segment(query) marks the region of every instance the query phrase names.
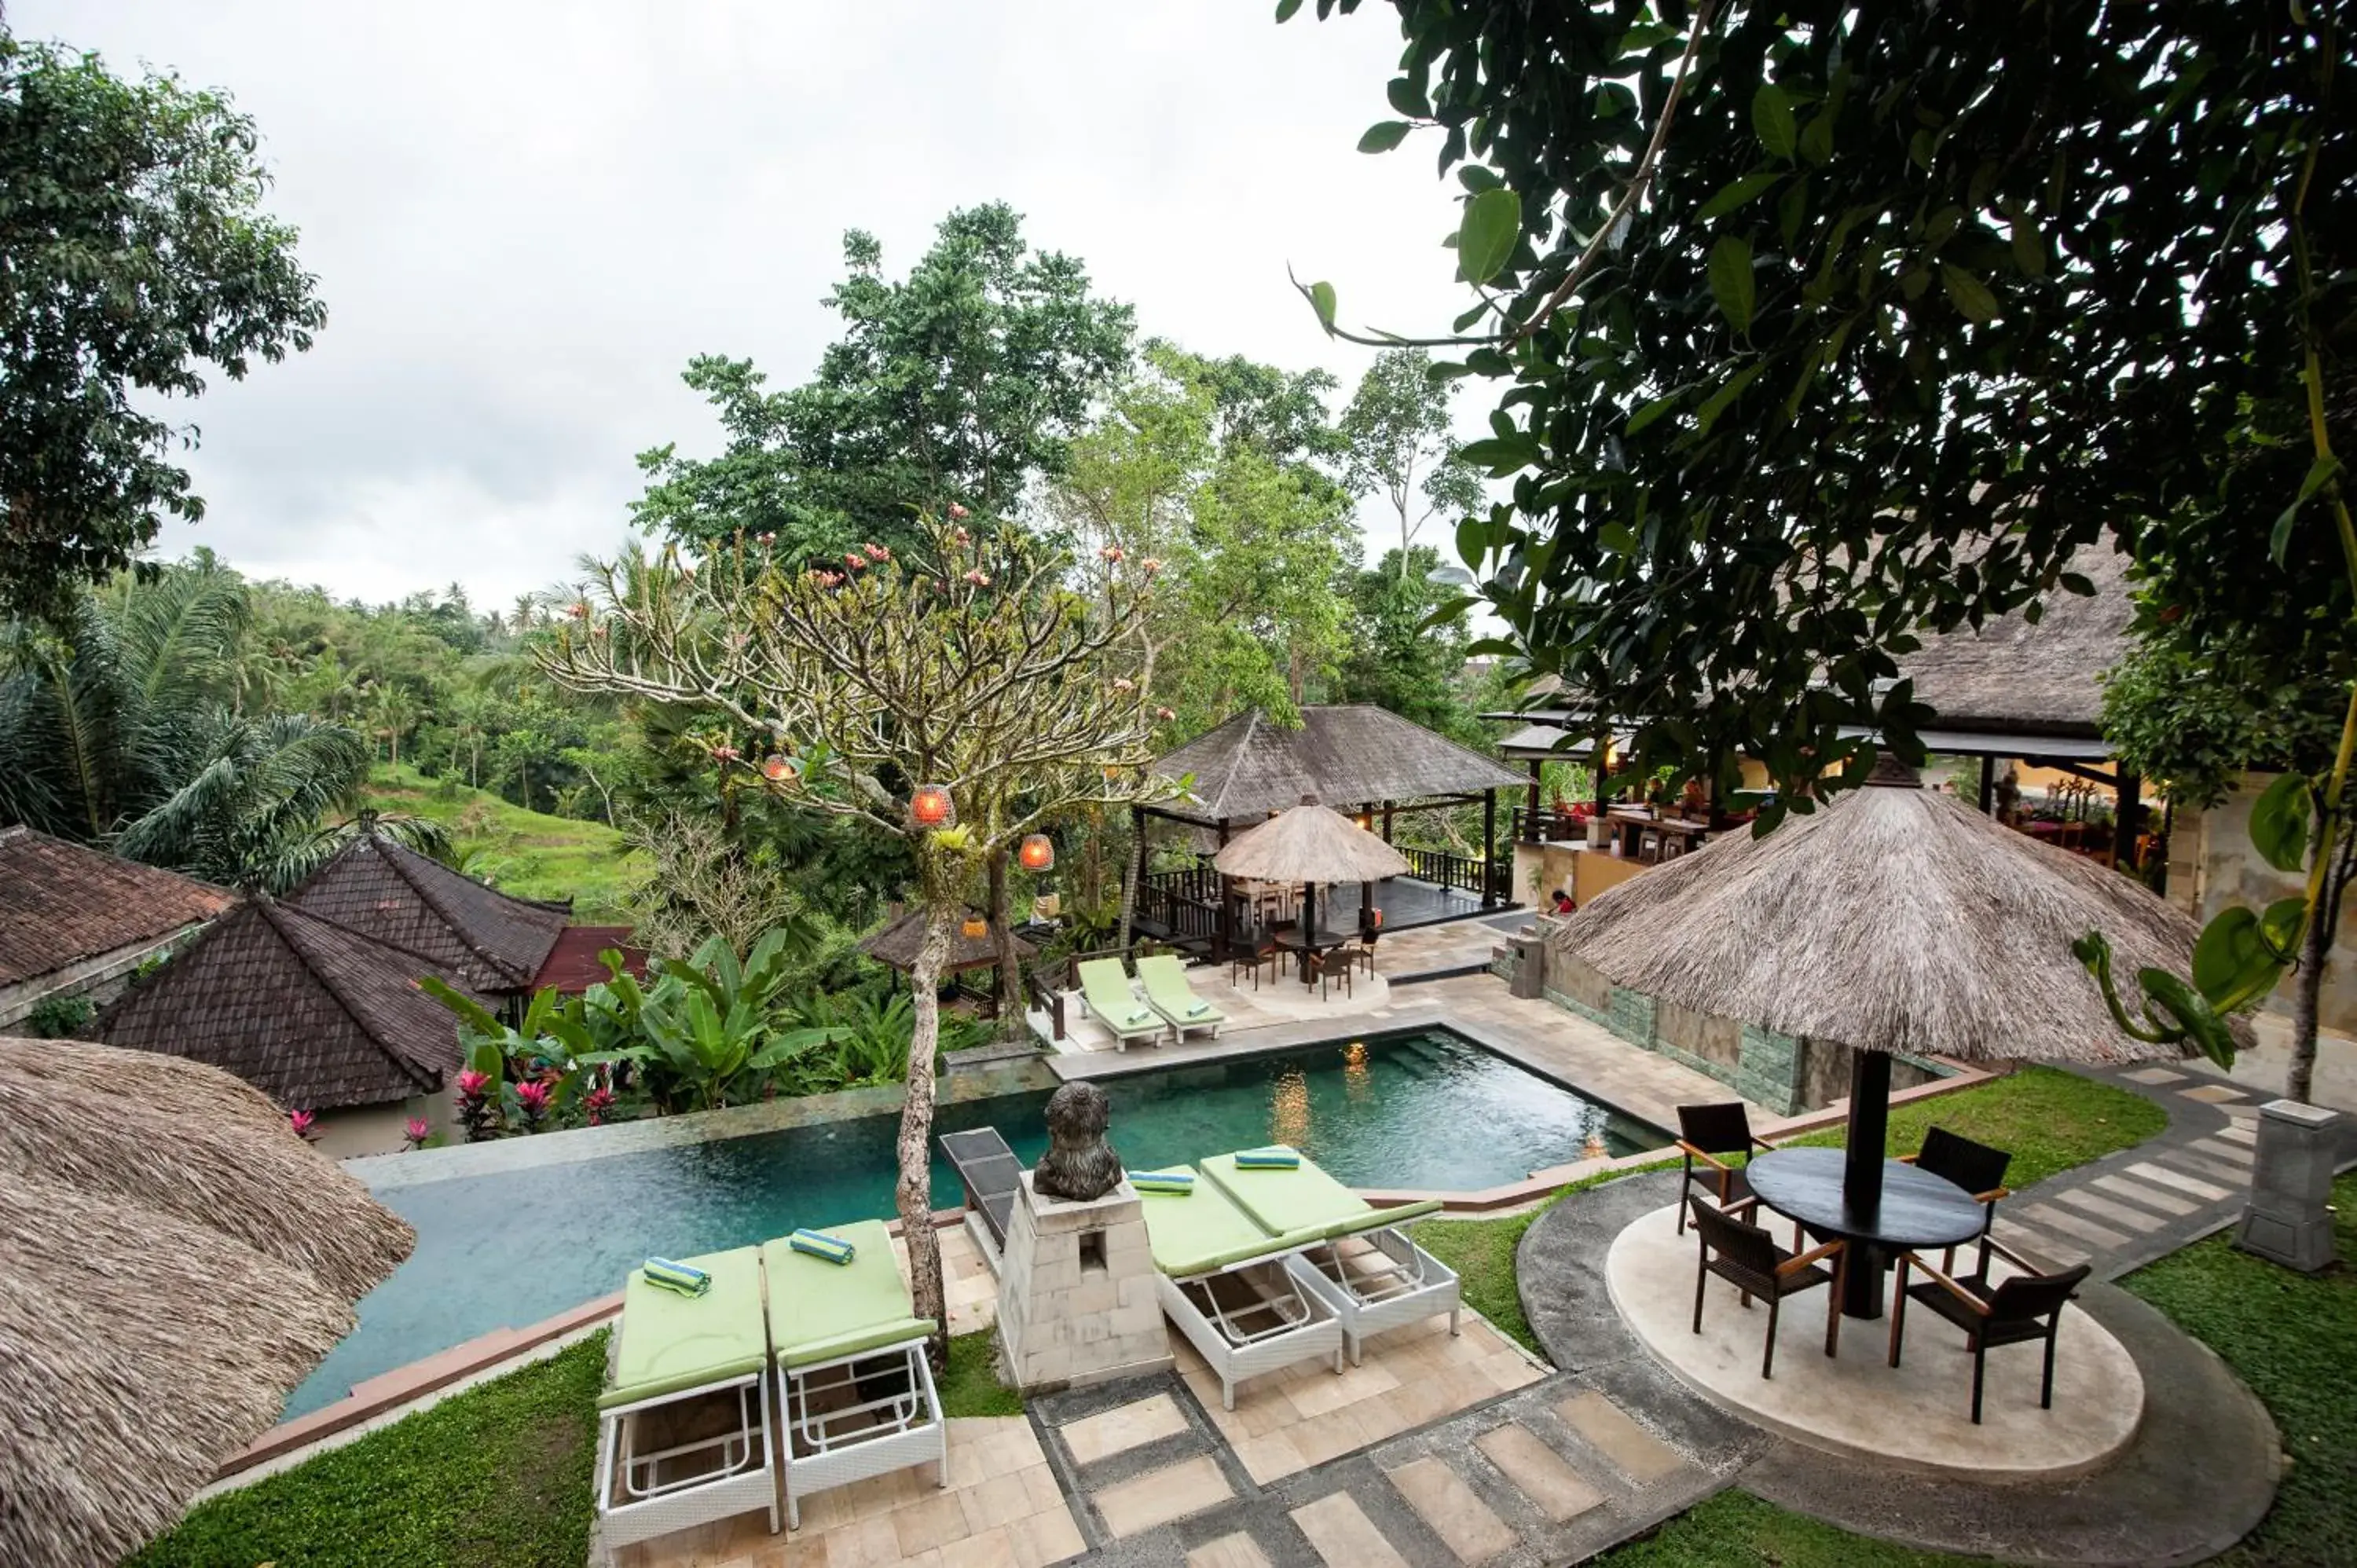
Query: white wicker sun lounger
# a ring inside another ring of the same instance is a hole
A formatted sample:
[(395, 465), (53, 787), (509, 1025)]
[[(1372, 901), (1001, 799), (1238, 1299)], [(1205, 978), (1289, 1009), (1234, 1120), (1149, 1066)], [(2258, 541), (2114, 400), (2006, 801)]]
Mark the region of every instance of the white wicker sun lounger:
[(769, 1322), (782, 1395), (785, 1494), (789, 1528), (800, 1527), (800, 1500), (814, 1493), (924, 1463), (937, 1466), (936, 1484), (947, 1484), (946, 1429), (926, 1351), (935, 1321), (914, 1316), (884, 1222), (870, 1220), (827, 1228), (856, 1249), (853, 1262), (840, 1265), (792, 1251), (784, 1240), (770, 1241), (761, 1250), (769, 1283)]
[(712, 1286), (694, 1299), (654, 1286), (634, 1269), (625, 1287), (624, 1307), (609, 1354), (608, 1387), (601, 1396), (596, 1499), (602, 1540), (616, 1547), (766, 1508), (772, 1533), (779, 1528), (759, 1251), (749, 1247), (684, 1261), (712, 1275)]
[(1318, 1295), (1304, 1292), (1287, 1262), (1303, 1247), (1322, 1243), (1321, 1234), (1269, 1236), (1209, 1180), (1199, 1177), (1184, 1197), (1141, 1192), (1162, 1310), (1221, 1377), (1224, 1408), (1234, 1409), (1234, 1386), (1246, 1379), (1313, 1359), (1329, 1360), (1336, 1373), (1341, 1370), (1342, 1332), (1334, 1309)]

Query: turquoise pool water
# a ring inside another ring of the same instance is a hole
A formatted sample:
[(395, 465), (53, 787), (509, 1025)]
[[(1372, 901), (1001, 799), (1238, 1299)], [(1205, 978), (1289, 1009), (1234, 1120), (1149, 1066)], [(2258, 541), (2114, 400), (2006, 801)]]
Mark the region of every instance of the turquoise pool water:
[[(891, 1214), (896, 1115), (880, 1115), (693, 1144), (619, 1154), (514, 1171), (393, 1187), (379, 1196), (418, 1231), (414, 1257), (360, 1305), (360, 1326), (289, 1400), (289, 1415), (339, 1399), (353, 1383), (503, 1326), (524, 1326), (617, 1288), (628, 1271), (651, 1253), (683, 1256), (755, 1242), (802, 1226)], [(1579, 1158), (1598, 1140), (1613, 1155), (1665, 1144), (1667, 1134), (1521, 1068), (1447, 1030), (1428, 1030), (1103, 1079), (1114, 1108), (1110, 1138), (1129, 1166), (1139, 1169), (1273, 1141), (1296, 1144), (1348, 1184), (1400, 1188), (1474, 1189), (1521, 1179), (1531, 1170)], [(1044, 1093), (1007, 1095), (942, 1107), (937, 1133), (996, 1124), (1027, 1163), (1045, 1148)], [(953, 1207), (963, 1196), (946, 1164), (935, 1158), (933, 1204)]]

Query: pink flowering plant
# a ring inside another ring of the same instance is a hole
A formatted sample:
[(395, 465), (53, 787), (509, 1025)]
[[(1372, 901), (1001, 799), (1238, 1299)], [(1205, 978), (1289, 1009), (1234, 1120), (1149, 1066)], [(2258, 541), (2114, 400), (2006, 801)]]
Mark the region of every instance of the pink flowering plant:
[(316, 1131), (316, 1113), (310, 1110), (297, 1109), (290, 1111), (288, 1116), (290, 1130), (307, 1142), (316, 1142), (317, 1134)]
[(431, 1126), (425, 1119), (417, 1116), (406, 1119), (404, 1134), (404, 1148), (409, 1151), (414, 1151), (423, 1147), (431, 1134)]

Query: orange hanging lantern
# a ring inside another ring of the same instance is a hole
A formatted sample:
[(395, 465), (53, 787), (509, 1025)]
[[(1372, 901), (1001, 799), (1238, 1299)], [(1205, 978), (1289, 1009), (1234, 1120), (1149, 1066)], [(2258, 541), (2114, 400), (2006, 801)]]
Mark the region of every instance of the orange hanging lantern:
[(916, 789), (911, 798), (909, 810), (912, 819), (918, 825), (929, 828), (938, 828), (951, 825), (954, 817), (954, 807), (949, 792), (945, 788), (936, 785), (924, 785)]
[(980, 914), (969, 913), (963, 922), (962, 932), (964, 938), (970, 940), (982, 940), (988, 935), (988, 923)]
[(1019, 863), (1025, 869), (1034, 872), (1044, 872), (1051, 868), (1055, 862), (1054, 846), (1049, 837), (1043, 833), (1033, 833), (1025, 837), (1021, 843), (1018, 853)]
[(772, 754), (764, 760), (761, 768), (762, 775), (769, 781), (775, 784), (785, 784), (796, 779), (799, 769), (792, 760), (781, 755)]

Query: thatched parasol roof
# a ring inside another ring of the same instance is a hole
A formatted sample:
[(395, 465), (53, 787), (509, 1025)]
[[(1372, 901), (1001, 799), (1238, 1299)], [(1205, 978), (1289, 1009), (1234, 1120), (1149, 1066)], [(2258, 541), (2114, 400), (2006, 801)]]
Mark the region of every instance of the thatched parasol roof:
[(1308, 800), (1238, 835), (1214, 856), (1214, 866), (1228, 876), (1275, 883), (1330, 883), (1370, 882), (1407, 873), (1408, 863), (1390, 843), (1329, 808)]
[(1155, 762), (1155, 773), (1167, 779), (1194, 778), (1189, 799), (1160, 809), (1165, 814), (1207, 823), (1257, 821), (1308, 796), (1341, 804), (1395, 802), (1524, 785), (1527, 779), (1493, 760), (1388, 711), (1370, 705), (1304, 706), (1298, 729), (1281, 728), (1255, 710), (1239, 714)]
[(2182, 1056), (2180, 1048), (2139, 1041), (2121, 1031), (2068, 944), (2093, 928), (2108, 936), (2121, 976), (2147, 964), (2186, 974), (2196, 933), (2190, 919), (2126, 876), (2018, 833), (1953, 799), (1914, 787), (1881, 786), (1853, 790), (1807, 816), (1792, 816), (1763, 839), (1735, 832), (1603, 893), (1561, 922), (1551, 941), (1620, 984), (1694, 1010), (1854, 1047), (1988, 1060), (2043, 1060), (2099, 1064)]
[(226, 1072), (180, 1058), (69, 1041), (0, 1039), (0, 1563), (35, 1567), (114, 1563), (173, 1522), (224, 1462), (278, 1420), (285, 1396), (353, 1326), (352, 1304), (409, 1255), (414, 1234), (333, 1163), (294, 1137), (275, 1105)]
[[(864, 954), (903, 972), (912, 972), (925, 934), (925, 917), (922, 910), (912, 911), (858, 941), (857, 948)], [(998, 963), (997, 932), (995, 923), (983, 938), (967, 938), (960, 927), (953, 927), (950, 935), (951, 948), (944, 968), (946, 973)], [(1014, 944), (1017, 961), (1026, 961), (1037, 955), (1037, 948), (1017, 935)]]
[(2040, 618), (2033, 624), (2022, 609), (1986, 622), (1926, 638), (1919, 650), (1898, 659), (1900, 676), (1914, 682), (1914, 699), (1937, 710), (1935, 725), (1943, 730), (2092, 737), (2100, 735), (2101, 676), (2126, 654), (2134, 610), (2126, 573), (2132, 562), (2106, 542), (2083, 547), (2072, 555), (2066, 570), (2087, 577), (2097, 591), (2089, 598), (2058, 587), (2043, 596)]

